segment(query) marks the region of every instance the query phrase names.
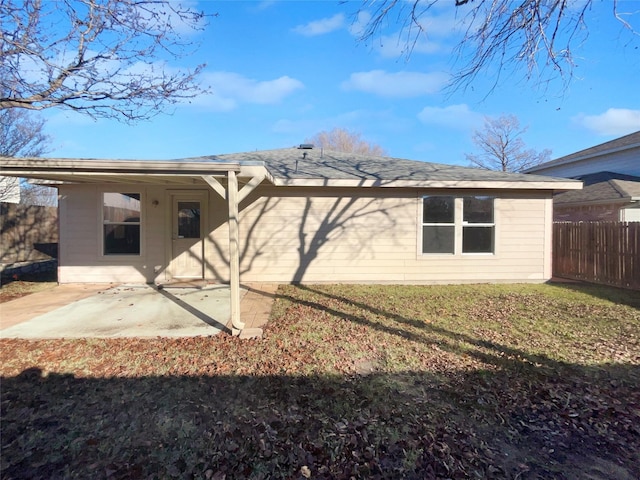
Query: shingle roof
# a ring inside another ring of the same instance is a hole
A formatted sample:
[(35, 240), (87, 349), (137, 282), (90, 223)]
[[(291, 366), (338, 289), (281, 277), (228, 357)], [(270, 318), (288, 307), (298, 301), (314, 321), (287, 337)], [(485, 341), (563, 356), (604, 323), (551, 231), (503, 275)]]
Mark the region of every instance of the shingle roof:
[[(316, 149), (293, 148), (217, 155), (169, 160), (119, 160), (32, 158), (20, 159), (0, 157), (0, 164), (4, 174), (29, 178), (62, 181), (96, 183), (102, 182), (121, 183), (134, 180), (142, 182), (151, 181), (164, 184), (183, 183), (182, 177), (191, 177), (194, 182), (205, 182), (204, 176), (215, 175), (224, 176), (227, 171), (233, 171), (246, 182), (264, 175), (264, 181), (280, 186), (437, 188), (506, 188), (521, 189), (566, 190), (581, 188), (581, 182), (570, 179), (536, 175), (498, 172), (475, 168), (394, 158), (346, 153)], [(148, 173), (153, 173), (153, 179), (145, 178)]]
[(499, 172), (453, 165), (432, 163), (396, 158), (347, 153), (318, 149), (303, 149), (293, 148), (219, 155), (201, 158), (217, 161), (248, 163), (257, 162), (263, 163), (275, 179), (287, 180), (304, 179), (326, 179), (396, 181), (400, 180), (419, 181), (476, 181), (499, 182), (559, 182), (566, 183), (568, 179), (524, 174)]
[(576, 160), (586, 158), (602, 155), (608, 153), (638, 146), (640, 145), (640, 131), (627, 135), (583, 150), (540, 164), (525, 171), (533, 172), (557, 165), (569, 163)]
[(570, 191), (559, 194), (554, 197), (554, 203), (559, 204), (617, 201), (631, 200), (640, 198), (640, 177), (610, 172), (599, 172), (597, 173), (584, 175), (580, 178), (584, 185), (582, 190)]

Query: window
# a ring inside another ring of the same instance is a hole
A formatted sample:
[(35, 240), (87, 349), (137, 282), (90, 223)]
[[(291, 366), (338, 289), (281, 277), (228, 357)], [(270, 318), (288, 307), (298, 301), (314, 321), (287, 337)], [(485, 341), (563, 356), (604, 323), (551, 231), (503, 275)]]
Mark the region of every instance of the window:
[(493, 253), (494, 249), (494, 233), (495, 229), (494, 216), (494, 197), (471, 196), (463, 198), (463, 232), (462, 253)]
[(446, 253), (453, 254), (455, 242), (455, 198), (451, 196), (428, 196), (423, 198), (423, 222), (422, 249), (423, 253)]
[(181, 201), (178, 204), (178, 238), (200, 238), (201, 234), (200, 233), (200, 201), (189, 201), (185, 202)]
[(125, 254), (136, 255), (140, 255), (140, 226), (141, 210), (140, 193), (127, 193), (105, 192), (103, 195), (103, 255), (120, 255)]
[(422, 254), (473, 254), (494, 253), (495, 243), (494, 197), (484, 196), (470, 196), (460, 197), (436, 195), (423, 197), (422, 224)]

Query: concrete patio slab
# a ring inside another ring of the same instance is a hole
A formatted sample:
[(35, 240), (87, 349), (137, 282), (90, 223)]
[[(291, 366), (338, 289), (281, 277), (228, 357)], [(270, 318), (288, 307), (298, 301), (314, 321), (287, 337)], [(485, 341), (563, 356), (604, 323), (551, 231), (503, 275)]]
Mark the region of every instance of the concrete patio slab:
[(74, 302), (91, 296), (101, 291), (108, 290), (113, 285), (105, 284), (64, 284), (19, 298), (5, 303), (0, 303), (0, 329), (4, 329), (46, 313)]
[[(179, 337), (215, 335), (222, 330), (228, 331), (226, 325), (230, 319), (229, 287), (225, 285), (211, 285), (200, 288), (179, 288), (165, 287), (159, 290), (148, 285), (122, 285), (104, 290), (99, 290), (87, 297), (74, 301), (0, 331), (0, 338), (62, 338), (103, 337)], [(245, 294), (247, 290), (241, 289), (241, 296)]]

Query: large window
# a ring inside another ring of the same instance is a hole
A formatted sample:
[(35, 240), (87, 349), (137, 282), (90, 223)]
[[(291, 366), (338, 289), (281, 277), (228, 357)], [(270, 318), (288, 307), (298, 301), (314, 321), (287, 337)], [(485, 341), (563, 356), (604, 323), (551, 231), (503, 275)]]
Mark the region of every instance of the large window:
[(140, 228), (141, 210), (140, 193), (127, 193), (105, 192), (103, 196), (103, 255), (140, 255)]
[(423, 197), (422, 224), (422, 254), (474, 254), (495, 253), (495, 235), (494, 198), (487, 196), (468, 196), (460, 197), (436, 195)]

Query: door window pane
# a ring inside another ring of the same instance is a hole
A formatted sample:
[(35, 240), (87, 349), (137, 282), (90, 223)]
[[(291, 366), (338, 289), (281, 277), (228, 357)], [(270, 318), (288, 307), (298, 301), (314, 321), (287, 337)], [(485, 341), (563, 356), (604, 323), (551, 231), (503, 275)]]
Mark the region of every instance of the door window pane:
[(200, 202), (190, 202), (178, 201), (178, 238), (200, 238)]

